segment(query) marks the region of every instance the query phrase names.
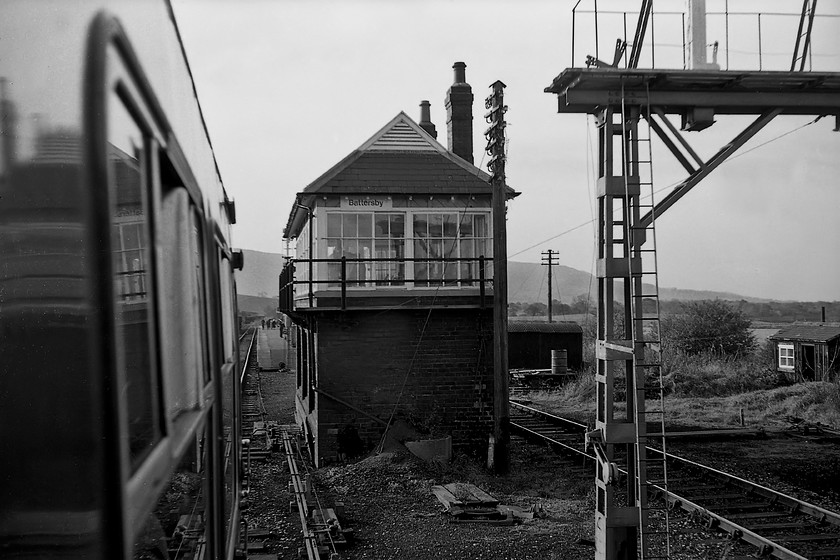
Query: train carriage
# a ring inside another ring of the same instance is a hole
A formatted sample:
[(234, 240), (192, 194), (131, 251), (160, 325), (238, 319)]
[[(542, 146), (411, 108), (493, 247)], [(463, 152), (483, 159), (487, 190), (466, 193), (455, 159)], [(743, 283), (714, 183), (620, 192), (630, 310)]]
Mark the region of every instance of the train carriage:
[(115, 0), (51, 1), (5, 0), (0, 21), (0, 382), (0, 558), (230, 558), (238, 552), (241, 485), (238, 361), (234, 269), (241, 266), (241, 255), (230, 247), (230, 230), (236, 214), (220, 178), (171, 5), (163, 0)]

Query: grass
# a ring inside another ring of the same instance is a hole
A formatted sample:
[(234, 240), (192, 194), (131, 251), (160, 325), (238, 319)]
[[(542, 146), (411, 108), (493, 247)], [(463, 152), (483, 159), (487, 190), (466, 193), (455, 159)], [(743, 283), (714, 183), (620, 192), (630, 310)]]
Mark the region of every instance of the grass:
[[(788, 417), (800, 418), (809, 422), (840, 428), (840, 380), (829, 382), (813, 382), (788, 385), (772, 368), (772, 354), (768, 354), (767, 349), (760, 349), (754, 353), (737, 358), (721, 358), (710, 355), (697, 355), (673, 354), (664, 356), (663, 374), (668, 392), (665, 403), (666, 418), (669, 425), (687, 428), (738, 427), (743, 409), (745, 427), (776, 428), (786, 426)], [(581, 373), (577, 379), (555, 390), (530, 392), (527, 397), (536, 406), (560, 415), (571, 416), (592, 426), (595, 421), (596, 386), (592, 369)], [(624, 403), (616, 403), (616, 410), (623, 414)], [(649, 401), (648, 408), (656, 405)]]

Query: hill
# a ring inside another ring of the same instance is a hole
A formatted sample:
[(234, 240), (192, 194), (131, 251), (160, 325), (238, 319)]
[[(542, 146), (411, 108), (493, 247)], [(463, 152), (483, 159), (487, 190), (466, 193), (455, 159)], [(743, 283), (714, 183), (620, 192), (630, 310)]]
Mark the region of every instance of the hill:
[(279, 291), (278, 279), (286, 260), (279, 254), (247, 250), (243, 250), (244, 256), (244, 270), (236, 272), (237, 291), (239, 295), (259, 296), (265, 298), (277, 298)]
[[(538, 263), (528, 263), (509, 261), (508, 266), (508, 286), (509, 302), (547, 302), (547, 276), (546, 267)], [(589, 295), (593, 298), (597, 297), (597, 281), (590, 273), (560, 265), (552, 268), (552, 298), (568, 304), (572, 303), (576, 297)], [(688, 301), (716, 299), (757, 302), (768, 301), (727, 292), (721, 292), (660, 287), (660, 296), (662, 300), (673, 300)]]
[[(279, 254), (248, 250), (244, 250), (245, 269), (236, 273), (238, 293), (242, 295), (257, 296), (265, 298), (276, 298), (278, 291), (278, 278), (286, 260)], [(530, 263), (511, 261), (508, 264), (508, 277), (509, 301), (526, 303), (547, 301), (546, 267), (538, 263)], [(597, 291), (597, 283), (590, 273), (561, 265), (552, 268), (553, 282), (552, 297), (566, 303), (572, 303), (575, 298), (589, 294), (595, 298)], [(674, 300), (689, 301), (707, 299), (744, 300), (750, 302), (762, 302), (769, 301), (726, 292), (703, 291), (660, 287), (660, 293), (662, 300)]]
[(251, 314), (255, 314), (260, 316), (273, 317), (278, 306), (278, 297), (272, 297), (250, 296), (248, 295), (238, 294), (237, 299), (238, 307), (240, 312)]

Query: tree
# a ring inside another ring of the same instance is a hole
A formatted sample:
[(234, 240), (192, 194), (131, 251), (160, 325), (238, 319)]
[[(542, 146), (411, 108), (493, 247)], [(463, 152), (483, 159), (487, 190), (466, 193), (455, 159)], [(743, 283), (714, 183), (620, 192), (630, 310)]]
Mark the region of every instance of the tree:
[(736, 356), (751, 352), (756, 346), (756, 341), (750, 330), (750, 320), (746, 318), (741, 308), (719, 299), (680, 303), (680, 312), (662, 319), (662, 333), (666, 343), (671, 347), (690, 354), (698, 354), (704, 352), (710, 352), (720, 356)]
[(522, 314), (525, 316), (536, 317), (541, 317), (547, 315), (547, 304), (540, 302), (533, 302), (524, 307)]
[(586, 294), (580, 294), (574, 298), (570, 306), (570, 313), (586, 313), (592, 311), (596, 307), (596, 303), (590, 302), (590, 297)]

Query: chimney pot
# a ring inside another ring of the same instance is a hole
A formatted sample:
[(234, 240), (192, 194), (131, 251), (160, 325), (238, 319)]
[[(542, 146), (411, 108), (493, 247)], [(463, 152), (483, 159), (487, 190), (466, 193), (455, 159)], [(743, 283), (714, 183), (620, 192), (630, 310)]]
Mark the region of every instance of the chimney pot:
[(466, 64), (463, 62), (456, 62), (453, 64), (454, 74), (454, 84), (466, 84), (465, 73)]
[(421, 112), (419, 126), (422, 128), (434, 138), (437, 138), (436, 126), (431, 122), (430, 113), (430, 103), (427, 99), (420, 102)]

